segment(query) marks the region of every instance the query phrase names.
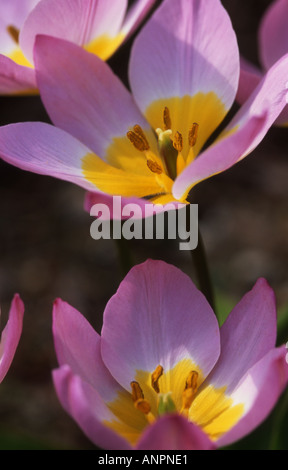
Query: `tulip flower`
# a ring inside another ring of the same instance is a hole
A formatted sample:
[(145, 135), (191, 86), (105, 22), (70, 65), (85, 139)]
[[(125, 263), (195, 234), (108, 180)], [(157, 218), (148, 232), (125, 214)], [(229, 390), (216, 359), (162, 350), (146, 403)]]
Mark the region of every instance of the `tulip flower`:
[(219, 0), (179, 0), (175, 6), (175, 0), (164, 0), (140, 32), (133, 45), (130, 60), (129, 71), (132, 93), (130, 93), (105, 62), (70, 42), (42, 35), (36, 37), (35, 56), (37, 80), (42, 100), (54, 125), (43, 123), (17, 123), (0, 128), (0, 156), (9, 163), (23, 169), (73, 182), (92, 192), (96, 198), (118, 196), (156, 204), (175, 202), (186, 203), (190, 190), (198, 183), (229, 168), (250, 153), (259, 144), (286, 104), (288, 65), (288, 55), (275, 64), (268, 72), (255, 91), (237, 113), (213, 144), (207, 145), (208, 140), (227, 114), (236, 96), (239, 74), (239, 54), (236, 39), (229, 16)]
[(23, 321), (24, 307), (23, 303), (19, 296), (20, 295), (15, 295), (12, 302), (7, 323), (1, 334), (0, 347), (0, 381), (1, 383), (8, 371), (13, 360), (22, 332)]
[(119, 47), (135, 30), (154, 4), (156, 0), (139, 0), (128, 10), (128, 0), (8, 0), (0, 0), (0, 94), (11, 94), (20, 93), (29, 94), (37, 92), (37, 88), (34, 69), (33, 50), (35, 38), (39, 33), (65, 39), (81, 46), (105, 60), (109, 58)]
[[(288, 53), (288, 30), (287, 26), (288, 8), (288, 4), (287, 0), (274, 0), (264, 14), (261, 20), (258, 32), (259, 56), (260, 68), (241, 57), (241, 69), (239, 85), (239, 89), (237, 95), (237, 101), (241, 104), (246, 101), (250, 95), (258, 85), (266, 72), (283, 56)], [(275, 122), (276, 126), (288, 126), (288, 109), (287, 105)]]
[(286, 347), (276, 347), (276, 314), (274, 293), (264, 279), (260, 279), (235, 307), (221, 328), (208, 302), (189, 277), (177, 268), (162, 261), (149, 260), (131, 269), (105, 308), (101, 336), (96, 332), (82, 314), (60, 299), (55, 300), (53, 315), (53, 333), (59, 367), (53, 371), (54, 384), (61, 404), (96, 446), (108, 449), (177, 450), (213, 449), (228, 445), (249, 433), (265, 419), (276, 403), (288, 380), (288, 366), (285, 360)]

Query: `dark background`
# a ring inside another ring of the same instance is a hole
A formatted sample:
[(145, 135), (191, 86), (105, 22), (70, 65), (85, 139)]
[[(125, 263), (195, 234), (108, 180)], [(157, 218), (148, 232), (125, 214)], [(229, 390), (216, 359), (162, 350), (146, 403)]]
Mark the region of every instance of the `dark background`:
[[(90, 236), (91, 216), (83, 210), (84, 191), (72, 184), (18, 170), (0, 160), (0, 295), (2, 310), (2, 328), (6, 321), (11, 300), (15, 292), (19, 292), (26, 306), (23, 334), (14, 361), (8, 374), (0, 386), (0, 449), (33, 449), (88, 449), (93, 447), (74, 422), (62, 409), (55, 394), (51, 378), (51, 370), (57, 366), (51, 332), (51, 312), (54, 299), (60, 297), (82, 312), (99, 332), (104, 307), (124, 276), (117, 245), (112, 241), (94, 241)], [(195, 200), (199, 205), (201, 228), (206, 247), (214, 285), (216, 289), (219, 308), (226, 312), (252, 287), (258, 277), (266, 277), (276, 292), (279, 314), (288, 307), (288, 183), (288, 129), (272, 128), (254, 153), (230, 170), (200, 184), (195, 190)], [(260, 18), (271, 0), (222, 0), (229, 13), (238, 37), (240, 52), (257, 65), (257, 30)], [(197, 281), (190, 254), (178, 250), (176, 243), (159, 241), (129, 242), (133, 264), (149, 258), (163, 259), (179, 267)], [(0, 97), (0, 125), (22, 121), (48, 121), (40, 99), (36, 97)], [(285, 425), (278, 416), (283, 416), (283, 400), (274, 413), (258, 431), (240, 443), (241, 448), (288, 448), (283, 435)], [(126, 69), (133, 37), (108, 62), (127, 84)], [(267, 430), (276, 429), (272, 436)]]

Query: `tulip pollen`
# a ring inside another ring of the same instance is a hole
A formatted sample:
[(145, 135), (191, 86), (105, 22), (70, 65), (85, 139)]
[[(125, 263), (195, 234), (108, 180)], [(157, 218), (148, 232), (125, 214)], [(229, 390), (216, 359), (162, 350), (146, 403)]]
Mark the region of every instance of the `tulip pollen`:
[(134, 146), (136, 149), (142, 152), (148, 151), (150, 147), (148, 142), (142, 129), (140, 125), (136, 125), (133, 127), (133, 131), (129, 131), (127, 132), (127, 136), (130, 141)]
[(19, 44), (19, 31), (16, 27), (12, 25), (8, 25), (6, 29), (7, 29), (7, 31), (12, 38), (16, 44)]
[(149, 402), (144, 398), (144, 394), (140, 386), (137, 381), (132, 381), (130, 385), (131, 385), (132, 393), (132, 400), (133, 398), (135, 408), (144, 414), (150, 424), (154, 422), (155, 418), (151, 411), (151, 406)]
[(163, 113), (164, 130), (167, 130), (171, 129), (172, 125), (170, 114), (168, 107), (165, 107)]
[(182, 413), (188, 416), (188, 413), (191, 405), (196, 395), (198, 387), (198, 383), (197, 385), (199, 374), (195, 371), (191, 371), (189, 374), (188, 379), (187, 377), (185, 388), (182, 395), (182, 406), (181, 413)]
[(151, 377), (151, 384), (154, 390), (158, 393), (160, 392), (159, 383), (158, 383), (160, 378), (163, 374), (163, 367), (160, 365), (158, 365), (155, 370), (152, 374)]

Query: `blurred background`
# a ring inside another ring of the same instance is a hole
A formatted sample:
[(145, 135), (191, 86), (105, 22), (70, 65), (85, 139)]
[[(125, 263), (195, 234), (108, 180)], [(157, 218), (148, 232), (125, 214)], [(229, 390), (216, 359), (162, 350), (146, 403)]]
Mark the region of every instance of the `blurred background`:
[[(63, 410), (56, 396), (51, 379), (51, 370), (57, 366), (51, 331), (51, 313), (54, 299), (60, 297), (82, 312), (97, 330), (101, 332), (102, 316), (106, 303), (115, 292), (124, 275), (119, 248), (114, 241), (95, 241), (90, 236), (91, 216), (83, 210), (85, 192), (72, 184), (22, 171), (0, 161), (0, 299), (2, 311), (1, 328), (5, 325), (11, 301), (15, 291), (20, 294), (26, 306), (23, 334), (10, 371), (0, 386), (0, 449), (90, 449), (94, 448), (74, 422)], [(200, 224), (215, 289), (218, 309), (224, 317), (259, 277), (265, 277), (276, 292), (279, 321), (284, 322), (288, 304), (288, 129), (271, 128), (261, 144), (250, 156), (230, 170), (195, 187), (194, 201), (199, 204)], [(257, 31), (260, 19), (266, 9), (272, 2), (268, 0), (222, 0), (223, 4), (228, 11), (237, 34), (241, 55), (258, 64)], [(287, 398), (284, 396), (272, 414), (260, 428), (231, 448), (254, 449), (288, 449)], [(136, 264), (148, 258), (163, 259), (179, 267), (198, 283), (190, 252), (178, 251), (178, 242), (153, 241), (127, 242), (132, 263)], [(23, 121), (49, 121), (39, 96), (29, 97), (0, 97), (0, 125)], [(133, 37), (108, 62), (128, 86), (126, 71)], [(288, 331), (282, 327), (278, 342), (288, 342)]]

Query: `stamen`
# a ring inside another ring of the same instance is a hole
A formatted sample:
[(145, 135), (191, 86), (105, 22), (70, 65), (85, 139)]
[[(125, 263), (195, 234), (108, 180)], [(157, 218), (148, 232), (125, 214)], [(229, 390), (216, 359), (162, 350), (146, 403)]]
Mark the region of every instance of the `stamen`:
[(199, 374), (195, 371), (191, 371), (189, 374), (188, 379), (187, 377), (185, 388), (182, 395), (182, 407), (181, 412), (187, 415), (188, 415), (189, 409), (196, 395), (198, 386), (197, 385), (198, 378)]
[(165, 130), (167, 130), (171, 129), (172, 124), (171, 121), (169, 109), (166, 107), (165, 106), (163, 113), (164, 129)]
[(158, 365), (153, 373), (152, 372), (151, 379), (151, 384), (154, 390), (158, 393), (160, 392), (159, 385), (158, 383), (160, 378), (163, 374), (163, 367), (160, 365)]
[(195, 391), (197, 390), (197, 383), (199, 375), (197, 371), (191, 371), (186, 381), (185, 390), (187, 389), (191, 389)]
[(134, 404), (135, 408), (142, 412), (142, 413), (146, 415), (147, 414), (151, 412), (151, 407), (148, 401), (144, 399), (138, 399)]
[(144, 394), (138, 382), (134, 381), (130, 383), (132, 391), (132, 398), (134, 402), (138, 401), (140, 399), (144, 399)]
[(7, 31), (15, 42), (15, 43), (19, 44), (19, 31), (15, 26), (11, 25), (10, 25), (6, 27)]
[(181, 153), (183, 149), (183, 139), (182, 134), (177, 131), (174, 137), (173, 143), (173, 147), (179, 152), (177, 153)]
[(148, 151), (150, 147), (148, 142), (142, 129), (138, 124), (133, 127), (133, 131), (128, 131), (127, 133), (127, 137), (137, 150), (142, 151), (140, 152)]
[(144, 414), (149, 423), (153, 423), (155, 420), (155, 418), (151, 411), (151, 407), (148, 401), (146, 400), (145, 400), (143, 392), (140, 386), (137, 381), (133, 381), (129, 384), (131, 385), (132, 393), (132, 400), (133, 398), (135, 408)]
[(190, 147), (194, 147), (195, 146), (197, 141), (198, 133), (199, 124), (197, 123), (193, 123), (192, 127), (189, 131), (189, 145)]
[(147, 161), (147, 165), (150, 170), (154, 173), (158, 174), (162, 174), (163, 172), (163, 171), (160, 165), (156, 162), (152, 160), (148, 159)]

